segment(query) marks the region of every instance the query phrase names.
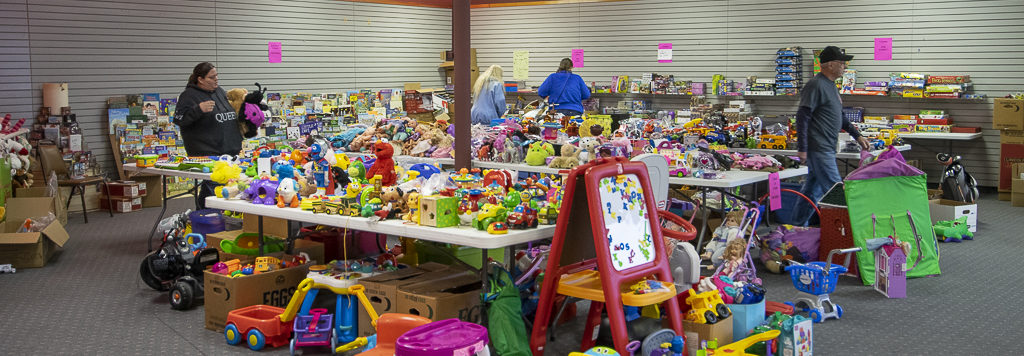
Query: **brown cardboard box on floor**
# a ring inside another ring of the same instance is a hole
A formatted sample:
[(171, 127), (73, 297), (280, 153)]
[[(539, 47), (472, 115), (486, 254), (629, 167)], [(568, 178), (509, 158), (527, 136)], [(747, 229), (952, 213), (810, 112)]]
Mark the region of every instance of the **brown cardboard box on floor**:
[(47, 216), (53, 209), (55, 199), (51, 197), (21, 197), (8, 199), (6, 203), (6, 221), (0, 224), (0, 257), (0, 264), (11, 264), (16, 268), (26, 268), (43, 267), (47, 262), (69, 239), (69, 235), (59, 221), (54, 221), (40, 232), (16, 233), (27, 218)]
[(1020, 130), (1024, 130), (1024, 100), (1004, 98), (994, 98), (993, 117), (993, 127), (997, 129)]
[[(221, 240), (234, 240), (240, 235), (245, 233), (242, 229), (208, 234), (205, 236), (208, 247), (218, 248), (221, 262), (233, 259), (238, 259), (244, 263), (253, 260), (255, 256), (225, 253), (220, 247)], [(323, 243), (302, 239), (295, 239), (292, 254), (297, 256), (301, 253), (305, 253), (309, 256), (310, 260), (317, 264), (325, 264), (325, 252)], [(284, 252), (276, 252), (272, 253), (267, 253), (264, 255), (280, 258), (284, 255)]]
[(1005, 191), (1001, 190), (998, 192), (997, 199), (1000, 201), (1011, 201), (1012, 195), (1012, 191)]
[(1011, 206), (1018, 207), (1024, 207), (1024, 180), (1020, 179), (1015, 179), (1012, 181), (1011, 200)]
[(1000, 143), (1007, 144), (1024, 144), (1024, 130), (1000, 130)]
[[(452, 272), (449, 271), (450, 266), (430, 262), (414, 267), (410, 267), (380, 274), (358, 280), (365, 288), (365, 294), (371, 305), (378, 314), (393, 313), (397, 312), (398, 289), (404, 286), (442, 277)], [(366, 313), (361, 313), (359, 317), (359, 336), (372, 335), (375, 331)]]
[(706, 341), (717, 340), (719, 346), (725, 345), (733, 342), (733, 317), (731, 316), (714, 324), (695, 323), (684, 319), (682, 322), (684, 332), (686, 335), (686, 344), (690, 355), (695, 355), (699, 345)]
[[(61, 190), (55, 190), (58, 194), (54, 197), (52, 211), (58, 218), (62, 225), (67, 226), (67, 211), (64, 204), (65, 198), (59, 194)], [(32, 197), (51, 197), (48, 188), (44, 187), (32, 187), (30, 188), (17, 188), (15, 192), (17, 197), (31, 198)]]
[(305, 279), (310, 264), (306, 265), (246, 276), (231, 277), (206, 271), (204, 273), (204, 292), (205, 328), (219, 332), (223, 331), (228, 313), (232, 310), (253, 305), (262, 304), (285, 308), (288, 304), (295, 292), (299, 283)]
[(109, 204), (107, 197), (101, 195), (99, 199), (101, 210), (106, 210), (113, 209), (114, 212), (119, 213), (127, 213), (135, 211), (140, 211), (142, 208), (143, 197), (127, 197), (113, 196), (109, 198)]
[[(140, 187), (139, 183), (134, 181), (114, 181), (116, 182), (111, 182), (105, 185), (100, 185), (101, 193), (112, 196), (125, 197), (141, 197), (143, 193), (140, 193)], [(141, 192), (146, 192), (143, 189)]]
[(155, 207), (160, 207), (162, 204), (162, 177), (158, 175), (137, 175), (130, 178), (139, 184), (140, 195), (143, 196), (142, 203), (142, 208)]
[[(267, 217), (263, 217), (263, 233), (266, 235), (282, 238), (286, 238), (290, 236), (289, 234), (288, 221), (283, 219)], [(258, 222), (259, 218), (257, 215), (249, 214), (244, 214), (243, 219), (243, 232), (258, 232), (259, 223)]]
[[(1024, 144), (1006, 143), (1000, 143), (1000, 150), (999, 173), (998, 189), (1001, 191), (1011, 191), (1011, 179), (1014, 178), (1012, 165), (1017, 164), (1024, 163)], [(1019, 179), (1019, 175), (1015, 178)]]
[(480, 323), (480, 302), (481, 284), (479, 276), (467, 271), (463, 271), (448, 275), (442, 278), (434, 279), (400, 287), (398, 293), (398, 304), (396, 312), (424, 316), (434, 321), (452, 318), (459, 318), (459, 320)]

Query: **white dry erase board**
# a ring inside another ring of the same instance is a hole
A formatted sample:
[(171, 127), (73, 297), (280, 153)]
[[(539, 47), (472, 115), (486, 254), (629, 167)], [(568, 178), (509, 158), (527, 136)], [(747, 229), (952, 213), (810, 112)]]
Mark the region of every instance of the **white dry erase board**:
[(644, 192), (639, 178), (634, 174), (623, 174), (611, 177), (605, 177), (600, 180), (599, 186), (604, 227), (607, 231), (606, 240), (608, 244), (613, 268), (620, 271), (652, 262), (656, 255), (651, 232), (650, 221), (647, 215)]

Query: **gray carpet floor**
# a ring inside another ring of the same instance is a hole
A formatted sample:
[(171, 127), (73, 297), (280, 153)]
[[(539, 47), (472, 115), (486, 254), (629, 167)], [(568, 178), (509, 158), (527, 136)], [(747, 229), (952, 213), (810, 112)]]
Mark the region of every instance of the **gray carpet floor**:
[[(138, 266), (146, 250), (145, 236), (159, 211), (153, 208), (109, 218), (106, 214), (90, 213), (90, 224), (84, 224), (80, 213), (71, 213), (68, 229), (72, 237), (62, 252), (41, 269), (19, 269), (16, 274), (0, 274), (0, 353), (11, 355), (106, 354), (253, 354), (245, 346), (227, 346), (221, 334), (204, 329), (202, 305), (184, 313), (170, 309), (166, 294), (149, 289), (138, 278)], [(987, 194), (979, 205), (979, 230), (975, 240), (957, 244), (940, 244), (942, 276), (909, 280), (907, 299), (888, 299), (850, 277), (843, 278), (831, 299), (845, 309), (843, 318), (814, 325), (814, 352), (821, 355), (887, 354), (900, 355), (978, 355), (1019, 354), (1024, 327), (1024, 309), (1013, 305), (1022, 288), (1021, 261), (1024, 208), (1013, 208)], [(547, 354), (565, 355), (579, 344), (586, 303), (580, 303), (578, 320), (559, 327)], [(788, 276), (762, 273), (769, 300), (784, 301), (797, 295)], [(182, 211), (191, 205), (191, 199), (180, 199), (171, 202), (170, 212)], [(263, 351), (267, 354), (288, 354), (287, 347)]]

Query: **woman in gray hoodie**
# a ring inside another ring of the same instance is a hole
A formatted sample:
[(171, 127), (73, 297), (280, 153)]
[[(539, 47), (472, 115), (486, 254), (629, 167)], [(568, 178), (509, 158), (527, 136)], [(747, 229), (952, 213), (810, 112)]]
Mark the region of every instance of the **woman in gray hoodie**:
[[(238, 155), (241, 149), (242, 135), (238, 127), (237, 114), (227, 99), (225, 91), (219, 87), (217, 70), (210, 62), (203, 62), (195, 66), (185, 89), (179, 96), (173, 122), (179, 126), (186, 151), (189, 156), (205, 156)], [(205, 198), (214, 195), (213, 190), (217, 183), (207, 180), (202, 183), (197, 198), (197, 207), (205, 209)]]

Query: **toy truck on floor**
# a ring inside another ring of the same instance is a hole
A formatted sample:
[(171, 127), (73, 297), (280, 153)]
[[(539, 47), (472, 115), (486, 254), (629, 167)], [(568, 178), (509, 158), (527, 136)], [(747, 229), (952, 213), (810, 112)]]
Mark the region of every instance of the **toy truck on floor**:
[(686, 319), (696, 323), (700, 323), (713, 324), (730, 316), (731, 312), (725, 304), (717, 290), (713, 290), (700, 293), (696, 293), (693, 289), (688, 290), (689, 295), (685, 300), (687, 304), (691, 305), (691, 310), (686, 314)]

